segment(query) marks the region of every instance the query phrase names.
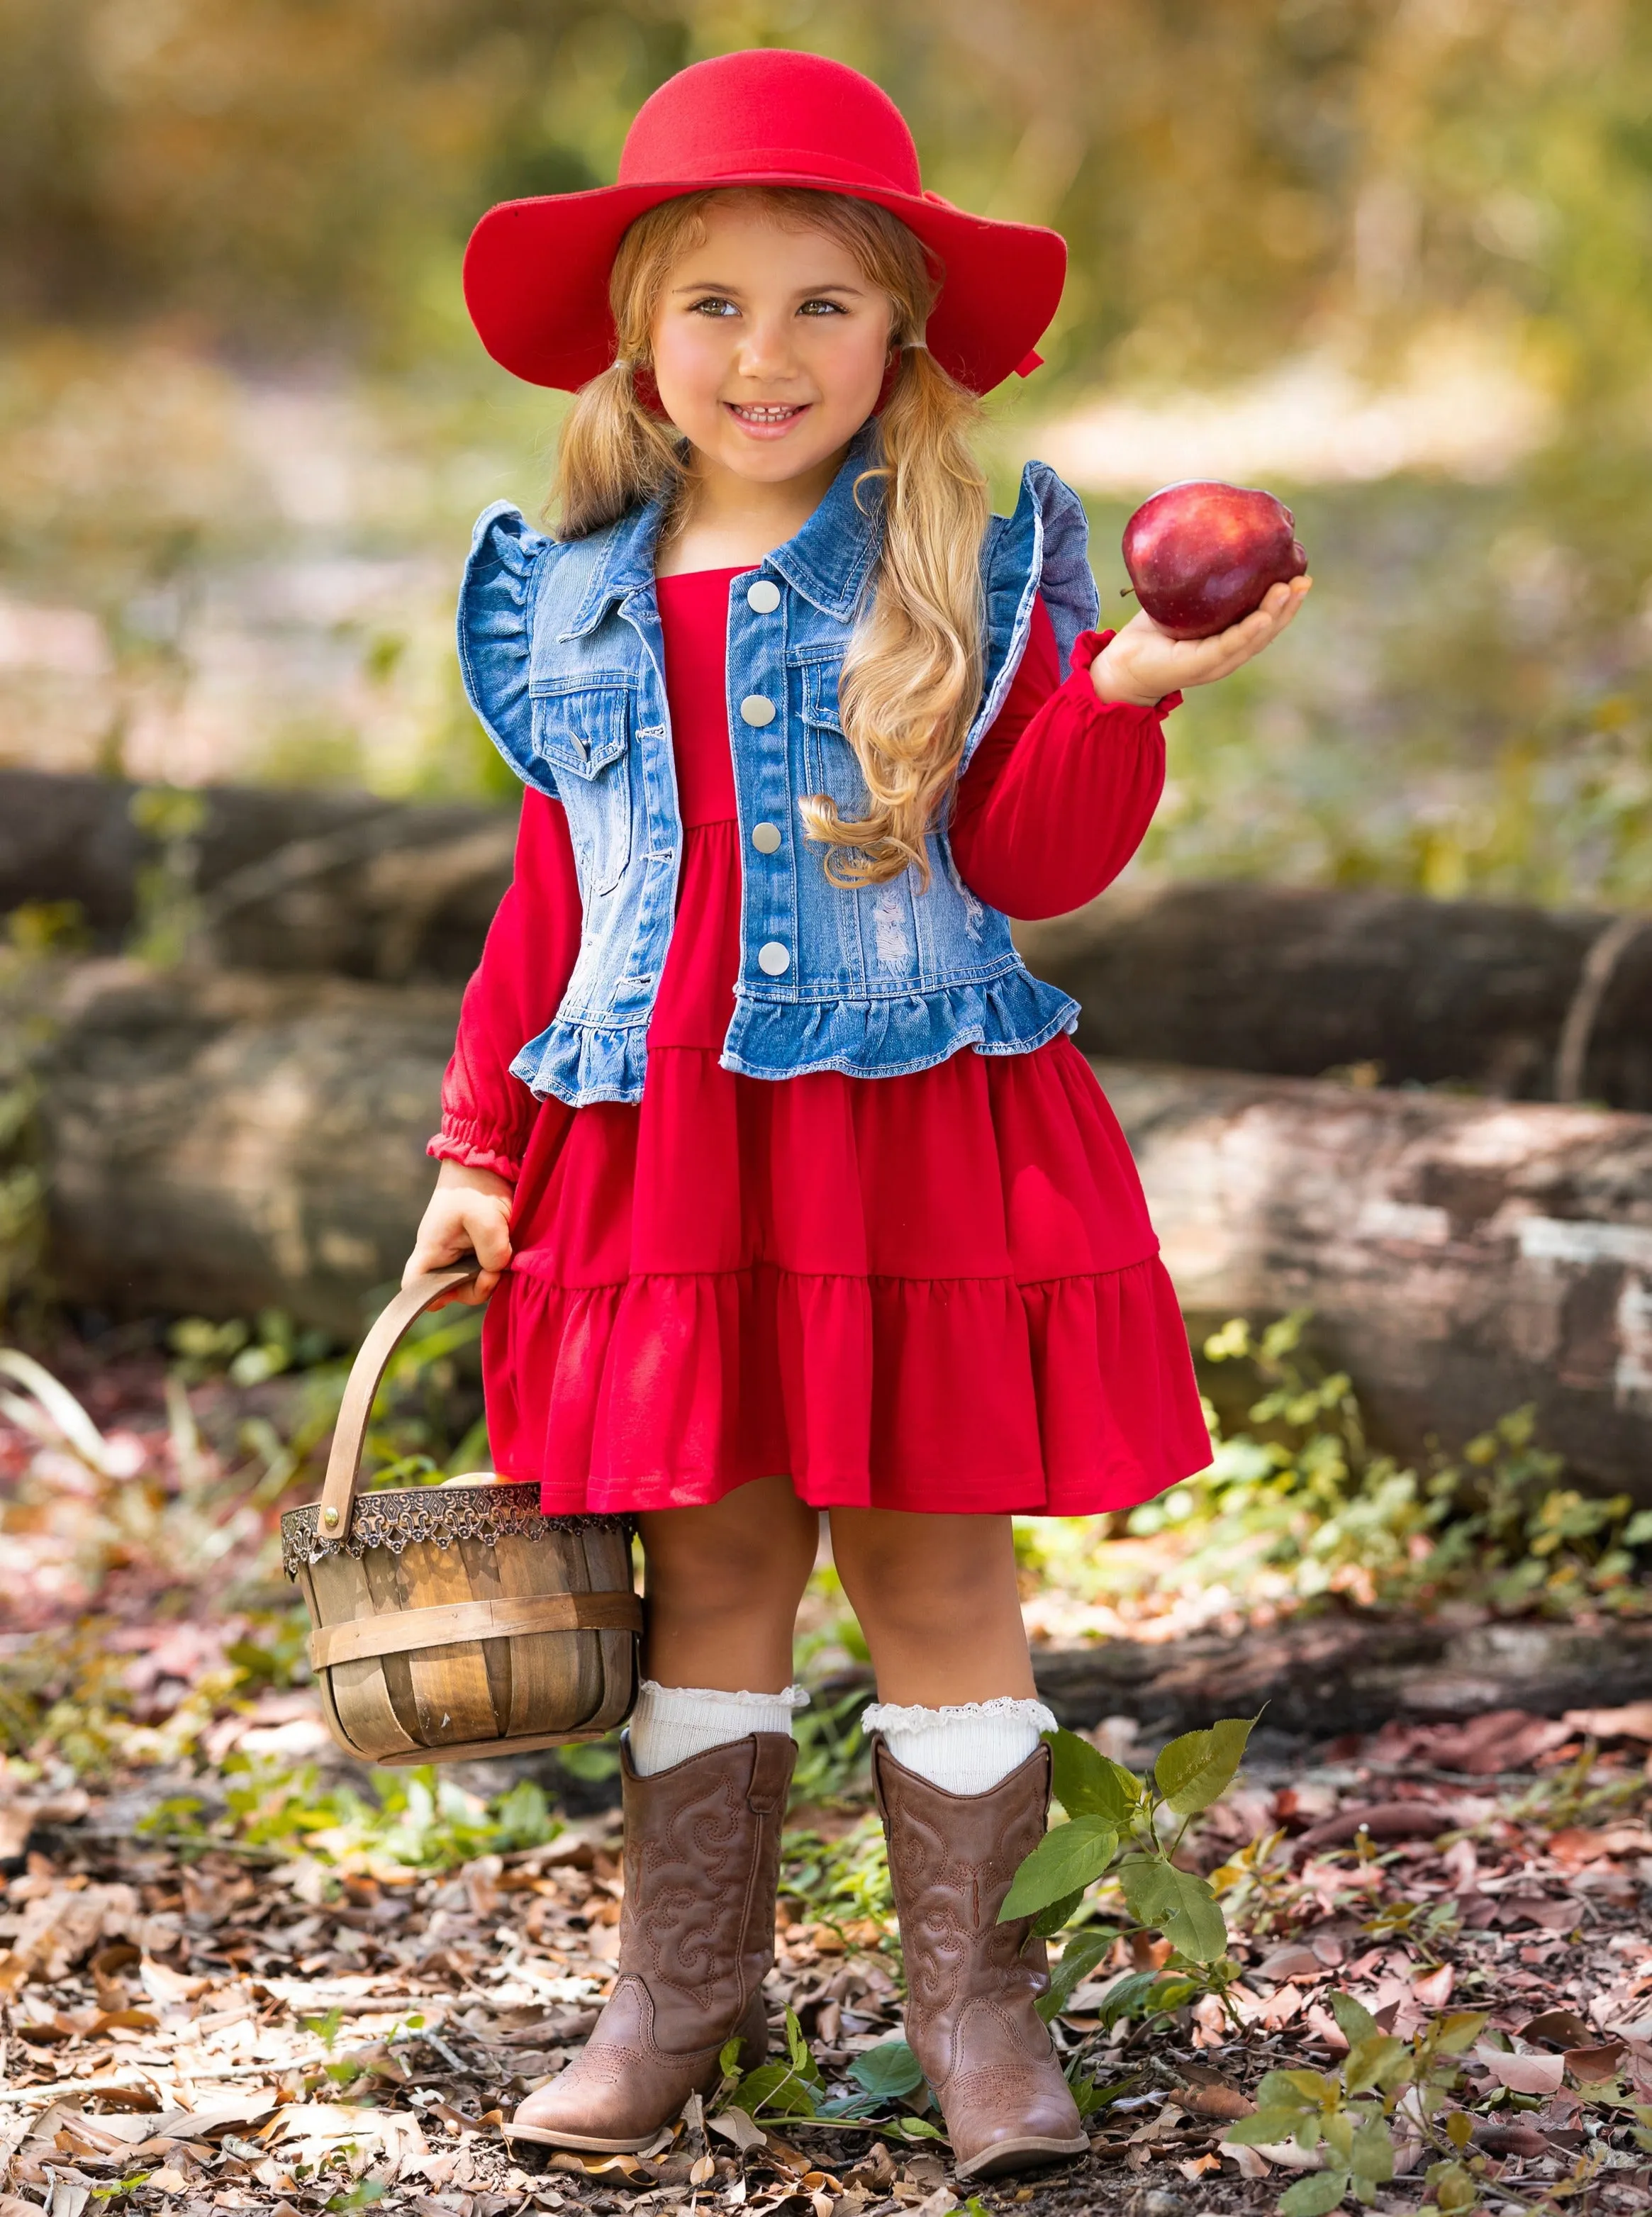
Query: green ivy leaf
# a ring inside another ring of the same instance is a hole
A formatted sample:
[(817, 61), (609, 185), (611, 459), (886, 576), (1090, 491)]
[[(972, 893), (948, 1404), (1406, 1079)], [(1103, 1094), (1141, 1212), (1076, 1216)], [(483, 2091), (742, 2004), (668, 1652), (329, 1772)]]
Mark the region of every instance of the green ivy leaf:
[(868, 2093), (887, 2100), (900, 2100), (913, 2093), (924, 2084), (924, 2076), (912, 2047), (904, 2041), (889, 2041), (863, 2053), (850, 2062), (849, 2073)]
[(1125, 1973), (1111, 1984), (1104, 1995), (1099, 2012), (1104, 2028), (1110, 2029), (1122, 2020), (1141, 2014), (1148, 2005), (1148, 1998), (1158, 1981), (1158, 1974), (1153, 1972)]
[(1334, 2098), (1334, 2083), (1315, 2072), (1275, 2070), (1265, 2074), (1257, 2088), (1256, 2096), (1259, 2109), (1286, 2109), (1321, 2111), (1326, 2105), (1327, 2097)]
[(1395, 2150), (1389, 2127), (1380, 2117), (1368, 2117), (1358, 2127), (1354, 2135), (1349, 2165), (1357, 2178), (1380, 2183), (1390, 2181), (1395, 2174)]
[(1402, 2075), (1410, 2060), (1410, 2052), (1405, 2042), (1380, 2032), (1355, 2042), (1351, 2047), (1343, 2066), (1344, 2083), (1350, 2094), (1380, 2086), (1385, 2090)]
[(1087, 2118), (1139, 2084), (1140, 2073), (1135, 2073), (1104, 2085), (1085, 2077), (1079, 2066), (1079, 2057), (1075, 2055), (1066, 2069), (1065, 2075), (1081, 2118)]
[(1172, 1741), (1160, 1753), (1154, 1765), (1154, 1778), (1166, 1805), (1177, 1814), (1190, 1815), (1211, 1806), (1232, 1782), (1257, 1718), (1222, 1720), (1208, 1729), (1187, 1733)]
[(1086, 1888), (1080, 1887), (1041, 1911), (1034, 1921), (1032, 1930), (1038, 1937), (1049, 1938), (1061, 1931), (1076, 1911), (1085, 1898)]
[(1060, 1730), (1042, 1735), (1053, 1749), (1053, 1795), (1071, 1819), (1084, 1815), (1098, 1817), (1121, 1831), (1142, 1799), (1142, 1782), (1123, 1767), (1100, 1754), (1091, 1744), (1070, 1731)]
[(1431, 2165), (1426, 2173), (1426, 2183), (1442, 2217), (1457, 2217), (1457, 2214), (1472, 2209), (1477, 2199), (1477, 2186), (1472, 2176), (1462, 2163), (1449, 2161)]
[(1465, 2052), (1479, 2037), (1488, 2020), (1488, 2012), (1463, 2012), (1451, 2015), (1439, 2022), (1432, 2029), (1432, 2044), (1437, 2053), (1454, 2055)]
[(754, 2116), (764, 2109), (784, 2115), (807, 2116), (814, 2115), (816, 2105), (814, 2092), (790, 2062), (768, 2062), (746, 2075), (730, 2097), (731, 2104)]
[(1051, 1977), (1049, 1990), (1036, 2003), (1037, 2013), (1048, 2024), (1066, 2007), (1073, 1992), (1088, 1977), (1106, 1955), (1117, 1935), (1114, 1928), (1107, 1927), (1083, 1933), (1068, 1942)]
[(1334, 2019), (1352, 2048), (1360, 2042), (1379, 2036), (1381, 2029), (1373, 2016), (1349, 1995), (1342, 1991), (1332, 1991), (1327, 1997)]
[(1185, 1872), (1159, 1856), (1132, 1856), (1121, 1865), (1119, 1877), (1129, 1910), (1143, 1924), (1160, 1930), (1184, 1955), (1197, 1964), (1207, 1964), (1225, 1953), (1228, 1936), (1223, 1914), (1207, 1880), (1197, 1874)]
[(1248, 2146), (1264, 2146), (1291, 2140), (1303, 2120), (1304, 2112), (1300, 2109), (1273, 2108), (1259, 2110), (1225, 2127), (1222, 2135), (1224, 2141)]
[(1356, 2123), (1355, 2116), (1347, 2110), (1337, 2110), (1323, 2116), (1321, 2121), (1321, 2135), (1332, 2157), (1344, 2168), (1352, 2168), (1352, 2157)]
[(890, 2129), (906, 2140), (938, 2140), (944, 2137), (940, 2130), (925, 2119), (914, 2116), (905, 2116), (896, 2121)]
[(1326, 2217), (1344, 2200), (1352, 2181), (1346, 2171), (1325, 2171), (1304, 2175), (1282, 2195), (1277, 2206), (1283, 2217)]
[(1033, 1914), (1092, 1883), (1109, 1866), (1117, 1848), (1117, 1831), (1098, 1817), (1086, 1816), (1053, 1828), (1019, 1866), (999, 1916), (999, 1923)]

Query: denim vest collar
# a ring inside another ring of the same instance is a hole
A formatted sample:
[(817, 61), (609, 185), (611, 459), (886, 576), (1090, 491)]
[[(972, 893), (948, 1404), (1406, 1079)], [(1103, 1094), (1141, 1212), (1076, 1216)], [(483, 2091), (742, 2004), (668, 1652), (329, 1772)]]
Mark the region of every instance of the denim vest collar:
[[(855, 611), (882, 542), (882, 481), (874, 476), (857, 492), (857, 479), (877, 465), (876, 423), (869, 423), (855, 437), (825, 497), (798, 533), (764, 560), (818, 610), (846, 622)], [(654, 585), (656, 547), (664, 516), (664, 502), (655, 498), (619, 519), (609, 529), (582, 599), (561, 639), (571, 641), (591, 633), (628, 596)]]

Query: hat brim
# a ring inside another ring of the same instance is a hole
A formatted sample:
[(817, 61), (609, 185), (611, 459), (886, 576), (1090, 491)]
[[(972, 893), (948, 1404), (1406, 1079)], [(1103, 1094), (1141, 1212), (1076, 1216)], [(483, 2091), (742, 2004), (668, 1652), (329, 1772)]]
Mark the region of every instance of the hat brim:
[(1066, 272), (1066, 243), (1055, 231), (974, 216), (936, 198), (789, 172), (765, 170), (677, 182), (654, 182), (503, 202), (486, 212), (472, 233), (463, 263), (466, 304), (484, 345), (495, 361), (526, 381), (572, 392), (601, 373), (613, 361), (616, 342), (608, 296), (609, 274), (620, 239), (636, 217), (666, 201), (705, 190), (764, 185), (807, 189), (867, 200), (896, 213), (937, 257), (944, 272), (942, 290), (927, 323), (930, 353), (959, 383), (980, 395), (993, 389), (1026, 360), (1048, 327), (1060, 300)]

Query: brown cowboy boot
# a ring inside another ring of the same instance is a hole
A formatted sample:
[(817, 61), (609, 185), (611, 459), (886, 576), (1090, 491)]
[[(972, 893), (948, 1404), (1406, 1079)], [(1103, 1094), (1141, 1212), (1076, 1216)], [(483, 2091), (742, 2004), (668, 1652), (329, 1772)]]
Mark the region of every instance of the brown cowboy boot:
[(1049, 1985), (1045, 1947), (1025, 1918), (1000, 1925), (996, 1920), (1017, 1868), (1045, 1834), (1052, 1757), (1044, 1745), (986, 1794), (961, 1796), (937, 1787), (900, 1763), (875, 1735), (873, 1767), (903, 1946), (907, 1985), (906, 2035), (942, 2109), (960, 2182), (1036, 2167), (1087, 2150), (1087, 2137), (1035, 2002)]
[(771, 1963), (781, 1826), (795, 1754), (791, 1735), (761, 1732), (716, 1747), (646, 1778), (636, 1775), (626, 1745), (622, 1755), (625, 1886), (616, 1984), (584, 2050), (565, 2071), (523, 2101), (507, 2131), (514, 2138), (568, 2148), (616, 2152), (640, 2149), (678, 2114), (688, 2097), (716, 2083), (720, 2050), (738, 2032), (744, 2069), (762, 2062), (769, 2044), (762, 1985)]

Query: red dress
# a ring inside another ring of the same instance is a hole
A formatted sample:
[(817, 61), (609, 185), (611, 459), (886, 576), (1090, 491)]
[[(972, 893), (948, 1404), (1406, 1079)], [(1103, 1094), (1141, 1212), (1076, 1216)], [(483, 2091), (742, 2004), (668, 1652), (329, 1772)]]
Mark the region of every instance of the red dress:
[[(987, 1057), (968, 1047), (925, 1071), (875, 1079), (822, 1071), (774, 1082), (720, 1066), (739, 964), (742, 870), (723, 677), (728, 570), (665, 577), (658, 587), (684, 837), (678, 911), (649, 1029), (641, 1103), (536, 1104), (507, 1065), (554, 1018), (579, 948), (581, 904), (561, 806), (530, 791), (524, 796), (515, 874), (467, 994), (433, 1152), (515, 1176), (514, 1261), (485, 1318), (483, 1356), (492, 1454), (502, 1476), (539, 1480), (547, 1511), (631, 1511), (705, 1503), (758, 1476), (787, 1473), (807, 1504), (932, 1511), (1093, 1513), (1142, 1501), (1210, 1461), (1185, 1331), (1123, 1134), (1090, 1068), (1066, 1034), (1029, 1053)], [(1125, 864), (1151, 818), (1165, 773), (1160, 712), (1098, 705), (1084, 669), (1061, 685), (1054, 631), (1041, 602), (1016, 684), (958, 787), (952, 842), (960, 873), (980, 898), (1014, 916), (1061, 914), (1094, 896)], [(1089, 634), (1075, 659), (1086, 666), (1100, 642)]]

